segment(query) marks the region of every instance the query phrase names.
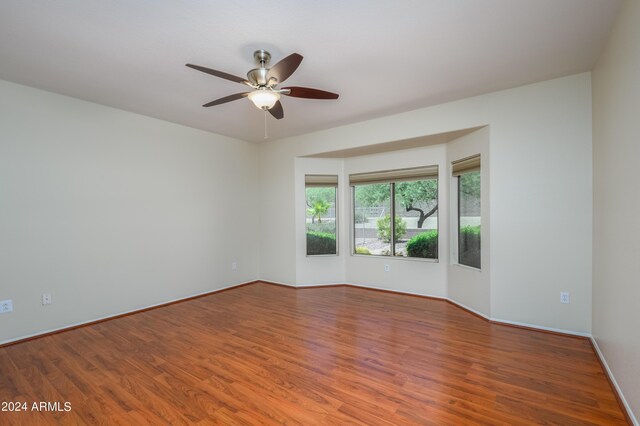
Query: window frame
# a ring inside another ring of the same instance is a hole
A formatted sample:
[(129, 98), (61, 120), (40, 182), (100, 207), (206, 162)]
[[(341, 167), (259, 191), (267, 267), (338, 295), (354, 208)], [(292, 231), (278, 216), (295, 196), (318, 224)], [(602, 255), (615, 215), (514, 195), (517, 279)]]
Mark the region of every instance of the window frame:
[(433, 263), (439, 263), (441, 246), (440, 241), (441, 234), (440, 231), (441, 226), (440, 213), (440, 184), (439, 165), (427, 166), (430, 167), (437, 167), (438, 173), (435, 178), (427, 178), (423, 179), (407, 180), (409, 182), (415, 182), (425, 180), (433, 179), (437, 181), (437, 202), (438, 206), (437, 213), (437, 225), (436, 229), (438, 237), (437, 254), (436, 258), (417, 257), (405, 256), (396, 256), (395, 251), (395, 212), (396, 214), (395, 197), (396, 193), (395, 188), (396, 183), (403, 182), (403, 180), (386, 182), (390, 187), (390, 255), (383, 255), (361, 254), (356, 253), (356, 235), (355, 210), (356, 204), (355, 195), (355, 187), (367, 185), (365, 183), (361, 184), (350, 184), (350, 189), (351, 193), (350, 200), (351, 204), (350, 215), (352, 230), (350, 238), (351, 242), (350, 256), (369, 258), (392, 259)]
[(461, 266), (467, 266), (460, 263), (460, 231), (461, 219), (460, 221), (461, 213), (461, 202), (460, 204), (461, 199), (460, 194), (461, 194), (460, 187), (461, 183), (460, 182), (460, 176), (455, 176), (456, 184), (456, 198), (457, 202), (456, 207), (456, 230), (455, 234), (456, 240), (456, 250), (455, 263)]
[[(305, 181), (304, 189), (305, 193), (304, 197), (305, 205), (305, 219), (304, 224), (305, 246), (305, 257), (309, 257), (313, 258), (318, 257), (336, 257), (340, 255), (339, 220), (339, 176), (335, 174), (305, 174)], [(334, 210), (335, 212), (335, 226), (336, 252), (327, 254), (308, 254), (308, 241), (306, 236), (307, 232), (307, 225), (306, 221), (307, 217), (307, 187), (328, 188), (333, 188), (335, 192)], [(336, 178), (336, 182), (334, 185), (328, 184), (326, 186), (320, 185), (307, 186), (307, 176), (322, 176)]]
[[(378, 258), (391, 258), (396, 256), (394, 255), (382, 255), (360, 254), (356, 253), (356, 243), (355, 245), (356, 237), (355, 208), (356, 204), (355, 199), (355, 187), (358, 185), (350, 185), (351, 191), (351, 224), (352, 228), (351, 237), (351, 256), (357, 256), (371, 258), (371, 257)], [(395, 231), (393, 222), (390, 225), (390, 230), (392, 238), (390, 242), (390, 253), (392, 253), (393, 247), (393, 232)], [(390, 187), (390, 201), (393, 194), (392, 183), (387, 183)], [(393, 206), (390, 206), (390, 215), (394, 212)]]
[[(471, 156), (454, 161), (451, 163), (452, 169), (452, 174), (451, 178), (455, 179), (456, 197), (456, 208), (454, 209), (456, 216), (455, 222), (456, 226), (452, 236), (456, 239), (455, 244), (451, 247), (455, 247), (455, 251), (452, 255), (452, 264), (464, 268), (479, 272), (482, 271), (482, 213), (482, 171), (481, 154), (476, 154)], [(473, 173), (478, 171), (480, 180), (480, 233), (480, 266), (477, 267), (465, 264), (460, 262), (461, 248), (461, 190), (461, 176), (465, 174)], [(475, 159), (477, 157), (478, 164), (477, 170), (473, 170), (461, 171), (454, 175), (454, 166), (456, 163), (460, 163)]]

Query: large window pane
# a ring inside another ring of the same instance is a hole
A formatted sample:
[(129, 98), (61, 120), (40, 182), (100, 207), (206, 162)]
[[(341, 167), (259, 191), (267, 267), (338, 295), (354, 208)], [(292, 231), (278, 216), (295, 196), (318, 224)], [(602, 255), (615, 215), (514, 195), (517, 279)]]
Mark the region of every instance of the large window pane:
[(337, 233), (336, 210), (336, 187), (306, 187), (306, 225), (307, 255), (326, 255), (337, 254)]
[(387, 183), (379, 184), (358, 185), (354, 186), (354, 230), (355, 254), (380, 255), (391, 255), (390, 219), (391, 211), (390, 212), (391, 185)]
[(417, 181), (395, 183), (395, 255), (400, 256), (438, 259), (438, 183), (437, 178)]
[(480, 269), (481, 267), (481, 231), (480, 226), (481, 222), (480, 211), (481, 204), (480, 189), (480, 172), (476, 171), (462, 174), (458, 177), (459, 211), (459, 225), (458, 262), (460, 264)]

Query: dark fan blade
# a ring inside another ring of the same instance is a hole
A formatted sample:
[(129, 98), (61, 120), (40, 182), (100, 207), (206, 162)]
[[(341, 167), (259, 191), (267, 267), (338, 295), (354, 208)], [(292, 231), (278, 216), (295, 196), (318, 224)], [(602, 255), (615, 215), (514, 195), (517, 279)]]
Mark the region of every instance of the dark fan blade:
[(282, 119), (284, 116), (283, 108), (281, 102), (277, 101), (274, 106), (270, 109), (268, 110), (271, 115), (277, 119)]
[(267, 82), (272, 78), (276, 79), (278, 84), (283, 82), (289, 77), (293, 74), (300, 64), (303, 58), (300, 54), (294, 53), (283, 59), (276, 64), (271, 68), (267, 74)]
[(238, 93), (227, 96), (210, 102), (203, 105), (203, 107), (208, 107), (218, 105), (236, 100), (243, 98), (248, 96), (249, 92), (246, 92), (242, 93)]
[(251, 85), (246, 79), (239, 77), (223, 72), (208, 68), (196, 65), (190, 64), (186, 64), (186, 66), (208, 74), (221, 78), (235, 82), (245, 84), (251, 86)]
[(290, 90), (290, 94), (282, 93), (284, 95), (293, 97), (313, 99), (337, 99), (340, 95), (333, 93), (329, 92), (311, 88), (303, 87), (287, 87), (281, 89), (286, 90)]

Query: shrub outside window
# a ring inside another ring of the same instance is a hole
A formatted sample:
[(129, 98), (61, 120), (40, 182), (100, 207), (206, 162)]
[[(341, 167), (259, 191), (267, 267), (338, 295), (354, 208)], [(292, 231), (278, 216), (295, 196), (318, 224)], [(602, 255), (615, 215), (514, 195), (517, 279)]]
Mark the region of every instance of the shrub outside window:
[(481, 269), (481, 187), (480, 164), (480, 156), (474, 156), (452, 163), (453, 176), (457, 179), (458, 205), (458, 264)]
[(405, 257), (438, 259), (438, 166), (425, 167), (350, 175), (350, 183), (353, 188), (354, 222), (354, 254)]
[(308, 256), (319, 255), (337, 255), (337, 183), (338, 177), (335, 175), (305, 175), (306, 225), (306, 251)]

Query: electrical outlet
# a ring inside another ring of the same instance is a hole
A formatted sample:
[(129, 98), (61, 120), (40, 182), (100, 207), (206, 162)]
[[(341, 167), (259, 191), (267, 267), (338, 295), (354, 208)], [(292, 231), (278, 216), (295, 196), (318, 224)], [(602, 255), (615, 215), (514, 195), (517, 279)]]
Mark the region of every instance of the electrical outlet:
[(384, 266), (384, 270), (385, 272), (389, 272), (390, 270), (390, 266), (389, 264), (385, 264)]
[(48, 305), (52, 303), (52, 299), (51, 294), (42, 294), (42, 305)]
[(4, 301), (0, 301), (0, 314), (3, 313), (8, 313), (13, 311), (13, 307), (12, 300), (2, 300)]
[(237, 261), (236, 263), (235, 261), (231, 263), (231, 269), (233, 270), (237, 270), (238, 266)]
[(570, 302), (570, 293), (568, 292), (561, 292), (560, 295), (560, 302), (563, 304), (569, 304)]

